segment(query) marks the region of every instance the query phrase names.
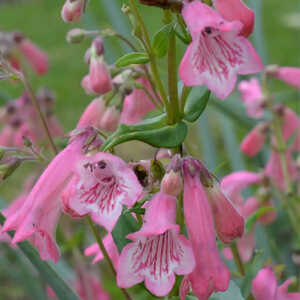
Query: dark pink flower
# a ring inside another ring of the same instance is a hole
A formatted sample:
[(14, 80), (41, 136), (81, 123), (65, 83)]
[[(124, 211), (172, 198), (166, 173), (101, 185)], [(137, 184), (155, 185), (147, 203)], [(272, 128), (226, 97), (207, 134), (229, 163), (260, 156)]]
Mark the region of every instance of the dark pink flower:
[(240, 146), (240, 150), (245, 154), (250, 157), (251, 157), (257, 154), (262, 148), (264, 144), (266, 137), (266, 128), (267, 128), (265, 123), (259, 123), (255, 128), (251, 130), (249, 134), (244, 138)]
[(22, 38), (20, 42), (18, 44), (19, 49), (22, 54), (26, 59), (32, 67), (35, 72), (39, 75), (40, 75), (44, 74), (48, 72), (48, 59), (45, 53), (35, 45), (29, 40), (25, 38)]
[(66, 22), (77, 22), (80, 20), (83, 13), (84, 0), (66, 0), (62, 9), (61, 14), (62, 19)]
[(255, 118), (259, 118), (263, 116), (263, 107), (265, 102), (264, 98), (259, 82), (256, 78), (252, 78), (248, 81), (243, 81), (239, 84), (238, 88), (242, 96), (242, 99), (245, 103), (247, 110), (248, 115), (251, 117)]
[(253, 32), (254, 26), (254, 22), (255, 16), (253, 10), (249, 9), (241, 0), (214, 0), (214, 5), (216, 8), (218, 12), (225, 20), (230, 21), (239, 21), (244, 25), (240, 34), (246, 37), (247, 37)]
[(228, 288), (230, 277), (230, 272), (220, 259), (215, 238), (214, 225), (211, 208), (204, 187), (202, 186), (199, 162), (192, 158), (186, 158), (183, 163), (184, 181), (184, 212), (188, 235), (191, 241), (196, 261), (196, 267), (192, 273), (185, 279), (184, 290), (181, 292), (182, 298), (187, 290), (187, 279), (191, 284), (194, 293), (200, 300), (207, 300), (213, 292), (224, 291)]
[(126, 236), (134, 242), (129, 244), (124, 247), (120, 256), (117, 274), (117, 282), (119, 287), (127, 288), (144, 281), (147, 289), (157, 296), (165, 296), (170, 292), (175, 282), (175, 273), (181, 275), (188, 274), (192, 272), (195, 266), (194, 258), (190, 243), (183, 235), (179, 234), (179, 225), (175, 224), (176, 214), (176, 198), (159, 192), (151, 201), (146, 210), (143, 227), (139, 231)]
[(300, 300), (300, 293), (290, 293), (287, 291), (288, 287), (291, 283), (290, 279), (284, 282), (281, 286), (277, 286), (277, 280), (274, 272), (271, 267), (265, 267), (259, 271), (252, 283), (252, 293), (256, 300)]
[(185, 4), (182, 13), (193, 40), (186, 52), (180, 65), (179, 74), (184, 84), (188, 86), (200, 85), (204, 84), (221, 99), (225, 98), (231, 93), (235, 86), (238, 74), (250, 74), (259, 72), (263, 70), (263, 65), (257, 53), (251, 44), (241, 33), (243, 26), (241, 22), (237, 21), (229, 22), (225, 20), (216, 12), (208, 6), (198, 1), (195, 1)]
[[(152, 102), (147, 94), (141, 89), (135, 88), (131, 94), (125, 97), (122, 110), (121, 115), (120, 123), (129, 124), (134, 124), (142, 120), (142, 117), (147, 113), (155, 108), (154, 104)], [(141, 84), (154, 96), (153, 92), (148, 81), (144, 78), (140, 78), (136, 81)]]
[(134, 173), (124, 161), (114, 155), (106, 153), (98, 153), (94, 155), (85, 157), (77, 161), (74, 170), (75, 174), (68, 188), (63, 195), (63, 202), (64, 210), (73, 216), (81, 217), (90, 214), (93, 220), (97, 223), (103, 226), (111, 233), (122, 211), (122, 204), (131, 207), (138, 200), (142, 192), (142, 187), (139, 182)]

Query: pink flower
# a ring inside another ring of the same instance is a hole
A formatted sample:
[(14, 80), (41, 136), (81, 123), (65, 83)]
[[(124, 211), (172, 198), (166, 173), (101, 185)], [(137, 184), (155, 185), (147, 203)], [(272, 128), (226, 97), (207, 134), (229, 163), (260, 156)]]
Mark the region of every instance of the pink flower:
[(177, 197), (181, 192), (183, 188), (183, 182), (181, 177), (179, 173), (172, 170), (171, 171), (164, 175), (164, 176), (161, 183), (161, 190), (166, 194)]
[(78, 22), (81, 18), (83, 12), (84, 0), (66, 0), (62, 9), (61, 14), (62, 19), (66, 22)]
[[(135, 88), (130, 95), (126, 96), (124, 100), (123, 105), (121, 116), (120, 123), (127, 124), (133, 124), (137, 123), (142, 120), (142, 117), (147, 113), (155, 108), (154, 104), (152, 102), (149, 98), (147, 94), (141, 89)], [(144, 78), (140, 78), (136, 81), (141, 84), (154, 96), (153, 92), (148, 81)]]
[(100, 121), (104, 114), (106, 106), (104, 100), (100, 97), (95, 99), (88, 105), (88, 106), (85, 110), (80, 119), (77, 125), (77, 128), (83, 128), (87, 126), (93, 126), (99, 129), (100, 129)]
[(84, 90), (86, 94), (91, 95), (97, 94), (91, 89), (90, 84), (90, 82), (89, 75), (85, 75), (81, 81), (81, 85)]
[(192, 273), (185, 279), (185, 284), (182, 286), (181, 299), (184, 299), (185, 294), (188, 290), (187, 279), (190, 283), (194, 293), (200, 300), (207, 300), (213, 292), (224, 291), (228, 288), (230, 277), (230, 272), (220, 259), (216, 243), (212, 213), (206, 193), (201, 181), (201, 166), (199, 162), (192, 158), (186, 158), (183, 163), (184, 183), (184, 212), (188, 235), (191, 241), (196, 261), (196, 267)]
[(264, 123), (259, 123), (255, 128), (251, 130), (249, 134), (244, 138), (240, 146), (240, 150), (248, 156), (251, 157), (257, 154), (262, 148), (264, 144), (266, 137), (266, 133), (267, 125)]
[(229, 22), (225, 20), (210, 7), (198, 1), (195, 1), (185, 4), (182, 14), (191, 33), (193, 41), (188, 47), (180, 66), (179, 73), (180, 77), (186, 86), (200, 85), (204, 84), (221, 99), (226, 98), (234, 89), (237, 78), (237, 74), (250, 74), (260, 72), (263, 68), (262, 62), (251, 44), (245, 37), (241, 35), (243, 24), (238, 21)]
[(250, 185), (259, 183), (260, 182), (262, 178), (261, 174), (252, 172), (244, 171), (239, 171), (231, 173), (231, 174), (224, 177), (221, 182), (221, 188), (225, 195), (229, 197), (236, 205), (240, 205), (242, 202), (241, 196), (240, 194), (242, 190)]
[(170, 292), (175, 282), (175, 277), (174, 273), (182, 275), (191, 273), (195, 266), (193, 252), (189, 242), (184, 236), (179, 234), (179, 225), (175, 224), (176, 214), (176, 198), (159, 192), (151, 201), (148, 207), (147, 207), (143, 225), (140, 231), (130, 234), (127, 237), (135, 242), (129, 244), (124, 247), (120, 256), (117, 274), (117, 282), (119, 287), (127, 288), (144, 281), (148, 290), (157, 296), (165, 296)]
[(258, 80), (256, 78), (252, 78), (248, 81), (243, 81), (239, 84), (238, 88), (242, 96), (242, 99), (245, 103), (247, 110), (248, 115), (251, 117), (255, 118), (259, 118), (263, 116), (263, 108), (265, 100)]
[(84, 157), (77, 162), (74, 171), (75, 175), (67, 190), (63, 195), (64, 210), (74, 216), (82, 217), (88, 214), (91, 214), (92, 219), (97, 223), (105, 227), (111, 233), (122, 211), (122, 204), (131, 207), (138, 200), (142, 192), (142, 187), (139, 183), (134, 173), (123, 160), (111, 154), (105, 153), (98, 153), (88, 157)]
[(296, 88), (300, 89), (300, 68), (290, 67), (278, 67), (274, 74), (275, 76), (275, 77)]
[(93, 57), (92, 55), (90, 64), (89, 81), (89, 87), (94, 93), (101, 94), (99, 95), (104, 94), (108, 92), (112, 89), (112, 84), (109, 72), (106, 64), (104, 61), (103, 57)]
[(247, 37), (253, 32), (254, 26), (254, 22), (255, 16), (253, 10), (249, 9), (241, 0), (214, 0), (214, 4), (218, 12), (222, 17), (228, 21), (239, 21), (244, 24), (241, 32), (240, 34), (246, 37)]
[(39, 75), (40, 75), (44, 74), (48, 72), (48, 59), (45, 53), (43, 52), (35, 45), (29, 40), (25, 38), (22, 38), (20, 42), (18, 44), (20, 51), (24, 56), (30, 64), (35, 72)]
[(0, 135), (0, 145), (8, 147), (13, 145), (14, 135), (15, 135), (15, 131), (13, 127), (9, 125), (4, 125), (2, 128)]
[[(119, 257), (119, 253), (117, 247), (114, 242), (112, 235), (109, 232), (103, 240), (104, 246), (109, 255), (109, 256), (112, 261), (114, 265), (115, 269), (117, 269)], [(93, 264), (103, 259), (104, 257), (97, 243), (93, 244), (87, 248), (86, 248), (84, 252), (85, 256), (90, 256), (95, 255), (95, 257), (93, 260)]]
[(300, 300), (300, 293), (290, 293), (287, 291), (288, 287), (291, 283), (290, 279), (284, 282), (281, 286), (277, 286), (277, 280), (273, 270), (271, 267), (265, 267), (259, 271), (252, 283), (252, 292), (256, 300)]
[[(265, 168), (265, 173), (268, 177), (269, 176), (276, 186), (283, 190), (286, 188), (280, 157), (280, 153), (278, 152), (272, 151), (271, 154), (270, 158)], [(286, 158), (288, 173), (289, 176), (291, 180), (295, 180), (299, 179), (299, 171), (297, 170), (297, 166), (295, 162), (293, 161), (290, 150), (287, 150), (284, 154)]]
[(87, 138), (87, 134), (83, 133), (73, 138), (70, 144), (53, 159), (32, 189), (21, 208), (8, 216), (3, 227), (3, 233), (14, 229), (16, 232), (11, 243), (15, 244), (29, 238), (39, 251), (41, 258), (44, 260), (50, 259), (57, 263), (59, 256), (59, 251), (55, 241), (55, 235), (56, 225), (60, 216), (61, 206), (60, 195), (72, 176), (72, 167), (82, 154), (82, 148)]
[(114, 106), (111, 106), (107, 107), (100, 121), (99, 128), (105, 131), (115, 131), (118, 126), (120, 118), (120, 113), (118, 109)]

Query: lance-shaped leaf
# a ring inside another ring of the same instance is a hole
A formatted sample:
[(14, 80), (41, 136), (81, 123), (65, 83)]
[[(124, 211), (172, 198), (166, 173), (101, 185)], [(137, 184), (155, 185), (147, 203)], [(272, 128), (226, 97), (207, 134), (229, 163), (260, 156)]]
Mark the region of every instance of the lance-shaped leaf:
[(156, 56), (160, 58), (164, 57), (166, 54), (168, 49), (169, 43), (169, 38), (170, 34), (173, 29), (173, 24), (168, 24), (164, 26), (154, 35), (154, 36), (152, 44), (153, 51)]
[(131, 241), (126, 238), (126, 236), (130, 233), (132, 233), (138, 231), (139, 227), (138, 223), (137, 222), (131, 214), (125, 213), (120, 216), (118, 221), (112, 232), (112, 234), (115, 244), (116, 244), (119, 251), (121, 254), (122, 249)]
[(131, 52), (133, 53), (126, 54), (118, 59), (115, 63), (115, 66), (119, 67), (123, 67), (134, 64), (144, 64), (148, 62), (149, 62), (149, 57), (147, 53), (141, 52)]
[(210, 95), (210, 90), (209, 90), (204, 86), (200, 86), (202, 87), (197, 87), (192, 90), (189, 96), (185, 105), (184, 114), (184, 119), (190, 122), (195, 122), (201, 115), (205, 109), (208, 103)]
[[(17, 243), (19, 247), (24, 254), (26, 256), (39, 272), (41, 276), (54, 291), (60, 300), (79, 300), (79, 298), (76, 294), (66, 283), (63, 279), (53, 268), (47, 261), (42, 261), (37, 251), (28, 241), (24, 241), (24, 242)], [(0, 213), (0, 224), (3, 225), (5, 221), (5, 217)], [(9, 235), (13, 238), (14, 233), (9, 231)]]
[(146, 143), (155, 147), (164, 148), (174, 148), (180, 145), (184, 140), (187, 134), (187, 126), (184, 122), (180, 122), (173, 125), (168, 125), (166, 121), (166, 114), (161, 115), (150, 119), (147, 119), (137, 124), (130, 125), (120, 124), (116, 132), (111, 135), (105, 142), (101, 147), (101, 151), (105, 151), (110, 148), (122, 143), (133, 140), (138, 140)]

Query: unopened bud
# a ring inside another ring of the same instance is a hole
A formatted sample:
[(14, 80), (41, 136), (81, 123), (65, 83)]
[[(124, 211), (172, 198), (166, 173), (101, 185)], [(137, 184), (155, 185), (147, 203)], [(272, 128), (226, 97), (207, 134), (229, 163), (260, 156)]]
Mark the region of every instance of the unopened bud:
[(97, 38), (95, 38), (92, 45), (94, 53), (98, 56), (102, 56), (104, 53), (104, 47), (102, 39), (99, 37)]
[(177, 197), (181, 192), (183, 188), (183, 184), (182, 179), (179, 173), (172, 170), (169, 173), (165, 174), (161, 183), (161, 189), (163, 193)]
[(100, 129), (101, 129), (105, 131), (114, 131), (117, 127), (119, 122), (120, 116), (120, 112), (113, 106), (107, 108), (100, 122)]
[(83, 41), (86, 35), (86, 31), (82, 29), (78, 28), (74, 28), (67, 33), (66, 38), (67, 42), (72, 43), (79, 43)]
[(80, 19), (82, 15), (84, 8), (84, 0), (66, 0), (66, 1), (62, 9), (61, 14), (62, 19), (66, 22), (78, 22)]

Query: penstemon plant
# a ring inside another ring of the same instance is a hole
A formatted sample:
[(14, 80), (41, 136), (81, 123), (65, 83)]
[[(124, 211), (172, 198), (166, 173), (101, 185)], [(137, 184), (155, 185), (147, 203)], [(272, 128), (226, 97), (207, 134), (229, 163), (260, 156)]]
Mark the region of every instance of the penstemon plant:
[[(7, 102), (1, 113), (0, 154), (0, 179), (3, 186), (8, 177), (17, 173), (20, 165), (34, 161), (37, 167), (26, 180), (19, 196), (0, 212), (0, 241), (18, 253), (18, 247), (39, 272), (44, 283), (44, 298), (98, 300), (109, 299), (180, 299), (285, 300), (300, 299), (300, 279), (284, 273), (278, 240), (271, 237), (277, 254), (275, 259), (256, 246), (257, 239), (256, 230), (274, 223), (282, 214), (291, 234), (288, 240), (293, 271), (299, 268), (300, 232), (300, 188), (299, 183), (300, 119), (294, 111), (277, 100), (271, 84), (277, 79), (300, 90), (300, 68), (273, 65), (265, 66), (248, 38), (254, 30), (255, 13), (240, 0), (139, 0), (128, 0), (121, 8), (131, 25), (134, 41), (110, 28), (88, 30), (76, 27), (67, 33), (67, 41), (72, 44), (87, 40), (91, 43), (83, 58), (90, 68), (80, 83), (86, 94), (95, 96), (80, 117), (76, 127), (66, 135), (53, 112), (55, 94), (46, 88), (34, 91), (30, 79), (31, 72), (40, 76), (48, 72), (48, 56), (21, 32), (0, 32), (0, 57), (1, 79), (24, 86), (24, 93), (18, 98)], [(231, 94), (237, 86), (249, 118), (255, 125), (241, 143), (240, 151), (251, 158), (266, 148), (271, 149), (267, 159), (260, 169), (235, 171), (219, 180), (190, 147), (192, 124), (199, 120), (211, 101), (217, 103)], [(61, 11), (61, 18), (66, 22), (78, 22), (89, 7), (87, 0), (66, 0)], [(162, 11), (162, 28), (151, 38), (140, 9), (141, 5)], [(104, 43), (105, 39), (118, 39), (132, 49), (110, 65), (106, 61)], [(129, 145), (133, 157), (137, 154), (133, 141), (138, 141), (148, 145), (141, 160), (127, 161), (119, 146)], [(73, 277), (66, 280), (48, 263), (61, 261), (61, 256), (71, 266)], [(87, 256), (93, 256), (93, 263), (100, 266), (100, 274), (92, 270)], [(185, 52), (178, 62), (178, 46), (185, 47)], [(254, 76), (242, 80), (238, 82), (238, 75)], [(280, 279), (287, 279), (283, 284), (277, 285)], [(166, 71), (160, 66), (164, 60)], [(56, 243), (56, 231), (58, 223), (58, 239)]]

